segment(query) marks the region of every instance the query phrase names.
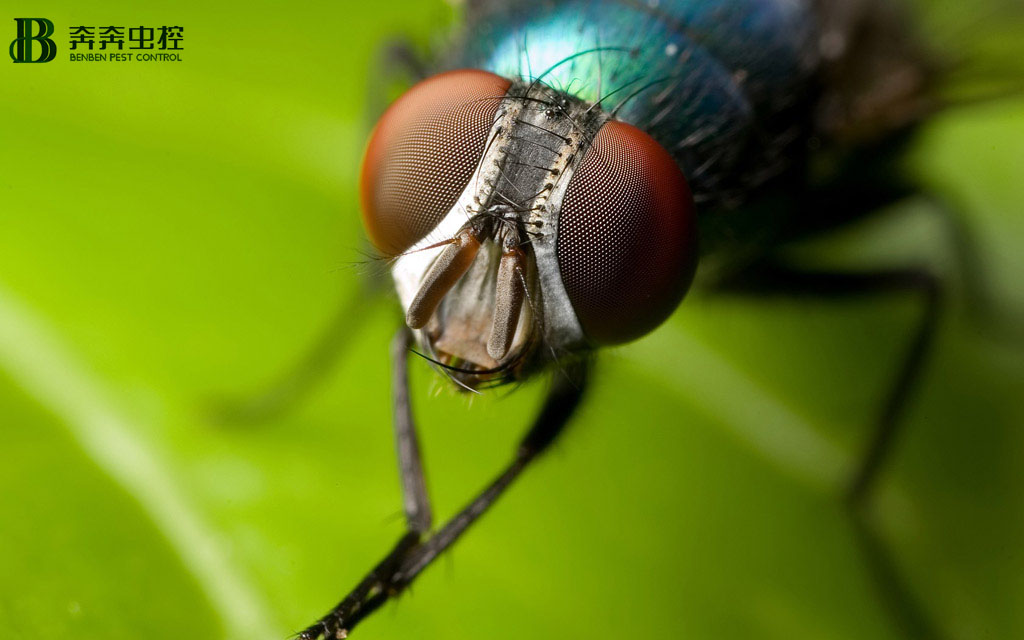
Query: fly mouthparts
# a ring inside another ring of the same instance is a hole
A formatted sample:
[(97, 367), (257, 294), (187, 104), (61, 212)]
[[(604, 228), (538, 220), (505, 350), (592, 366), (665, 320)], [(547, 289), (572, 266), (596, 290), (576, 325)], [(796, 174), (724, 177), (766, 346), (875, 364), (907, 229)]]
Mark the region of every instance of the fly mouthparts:
[(481, 245), (481, 234), (470, 225), (461, 229), (431, 265), (406, 313), (406, 324), (413, 329), (420, 329), (425, 326), (446, 294), (466, 272), (474, 261)]
[(525, 296), (525, 278), (524, 274), (525, 256), (518, 247), (507, 248), (500, 260), (496, 284), (495, 311), (492, 328), (487, 344), (487, 352), (495, 360), (500, 362), (507, 354), (512, 344), (518, 324)]
[[(445, 297), (468, 272), (479, 254), (482, 244), (490, 235), (491, 228), (475, 219), (463, 226), (451, 240), (445, 242), (445, 247), (428, 268), (406, 312), (406, 324), (413, 329), (421, 329), (427, 325)], [(486, 325), (476, 324), (473, 341), (479, 340), (479, 348), (497, 363), (507, 356), (513, 345), (527, 292), (526, 285), (527, 257), (512, 236), (504, 236), (501, 241), (502, 252), (498, 262), (494, 288), (493, 317), (490, 321), (490, 333), (485, 342), (480, 334)]]

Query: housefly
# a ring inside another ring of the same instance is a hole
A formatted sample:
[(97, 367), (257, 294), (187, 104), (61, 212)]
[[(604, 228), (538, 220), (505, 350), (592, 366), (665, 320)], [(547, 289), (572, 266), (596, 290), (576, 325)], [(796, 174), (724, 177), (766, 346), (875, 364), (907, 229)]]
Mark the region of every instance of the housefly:
[[(798, 267), (780, 256), (789, 243), (826, 233), (918, 192), (893, 163), (921, 123), (940, 108), (943, 67), (919, 40), (901, 7), (884, 0), (530, 0), (513, 4), (469, 1), (460, 35), (422, 78), (385, 110), (368, 141), (360, 178), (363, 221), (368, 237), (388, 264), (405, 319), (392, 345), (394, 421), (407, 533), (335, 608), (298, 635), (305, 640), (346, 637), (354, 626), (404, 589), (463, 534), (559, 435), (584, 397), (592, 359), (602, 347), (630, 342), (652, 331), (674, 311), (692, 285), (744, 293), (843, 297), (902, 291), (921, 301), (921, 314), (844, 497), (881, 591), (892, 601), (895, 620), (911, 638), (940, 635), (921, 611), (862, 515), (927, 355), (942, 305), (943, 284), (926, 269), (896, 268), (857, 272)], [(456, 387), (473, 393), (547, 373), (552, 380), (546, 400), (507, 467), (445, 525), (434, 529), (405, 373), (411, 352), (425, 359)]]

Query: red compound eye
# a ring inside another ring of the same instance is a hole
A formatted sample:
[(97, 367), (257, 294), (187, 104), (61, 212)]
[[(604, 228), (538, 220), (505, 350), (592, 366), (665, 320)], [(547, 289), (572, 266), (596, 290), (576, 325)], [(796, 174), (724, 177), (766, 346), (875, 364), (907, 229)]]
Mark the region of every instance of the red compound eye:
[(477, 70), (457, 70), (436, 75), (417, 84), (391, 105), (381, 118), (372, 134), (363, 162), (360, 186), (364, 224), (371, 239), (378, 249), (389, 255), (400, 254), (432, 231), (454, 205), (467, 185), (482, 156), (491, 127), (510, 82), (494, 74)]
[(668, 152), (643, 131), (622, 122), (610, 121), (603, 126), (572, 177), (563, 199), (558, 228), (557, 259), (566, 291), (584, 331), (590, 340), (599, 345), (627, 342), (653, 330), (675, 309), (691, 282), (696, 264), (696, 234), (693, 199), (685, 178)]

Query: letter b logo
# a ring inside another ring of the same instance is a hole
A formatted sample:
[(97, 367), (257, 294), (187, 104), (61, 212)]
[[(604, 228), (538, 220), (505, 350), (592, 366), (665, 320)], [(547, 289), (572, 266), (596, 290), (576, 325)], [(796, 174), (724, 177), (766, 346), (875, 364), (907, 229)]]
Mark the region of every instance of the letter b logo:
[[(15, 18), (17, 25), (17, 38), (11, 42), (9, 49), (10, 56), (15, 63), (44, 63), (53, 60), (56, 54), (56, 44), (50, 37), (54, 32), (54, 25), (50, 20), (43, 18)], [(38, 59), (33, 59), (33, 40), (40, 44), (41, 52)], [(33, 22), (38, 26), (39, 32), (33, 36), (32, 31)]]

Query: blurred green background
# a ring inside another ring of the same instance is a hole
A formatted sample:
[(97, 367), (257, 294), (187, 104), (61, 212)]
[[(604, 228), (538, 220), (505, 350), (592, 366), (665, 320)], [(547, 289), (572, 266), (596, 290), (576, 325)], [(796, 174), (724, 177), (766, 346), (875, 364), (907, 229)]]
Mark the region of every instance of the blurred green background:
[[(306, 626), (335, 603), (389, 547), (403, 529), (390, 430), (387, 343), (399, 317), (392, 300), (352, 310), (369, 318), (320, 390), (291, 414), (257, 427), (226, 427), (209, 418), (210, 400), (257, 391), (298, 358), (358, 284), (361, 238), (354, 181), (367, 129), (367, 88), (381, 86), (373, 61), (381, 41), (405, 33), (423, 44), (447, 30), (458, 12), (443, 4), (408, 1), (364, 4), (33, 2), (6, 2), (0, 31), (14, 37), (13, 17), (46, 16), (57, 24), (58, 59), (46, 65), (0, 64), (0, 637), (281, 639)], [(831, 303), (715, 299), (694, 294), (664, 328), (602, 359), (591, 397), (566, 438), (406, 595), (367, 621), (355, 632), (362, 638), (897, 638), (872, 585), (837, 495), (916, 316), (915, 304), (898, 298)], [(1015, 321), (1024, 317), (1024, 180), (1024, 99), (958, 108), (930, 125), (907, 160), (922, 182), (959, 207), (981, 248), (1001, 330), (979, 332), (955, 292), (930, 367), (872, 513), (880, 531), (927, 610), (953, 638), (1024, 638), (1024, 347)], [(469, 399), (450, 390), (421, 362), (411, 374), (437, 519), (453, 513), (503, 464), (540, 399), (543, 383)], [(953, 263), (946, 233), (922, 200), (816, 249), (852, 262), (927, 260), (948, 270)], [(66, 58), (68, 25), (183, 25), (185, 37), (182, 63), (70, 63)]]

